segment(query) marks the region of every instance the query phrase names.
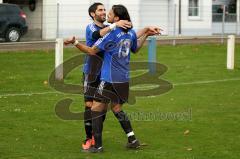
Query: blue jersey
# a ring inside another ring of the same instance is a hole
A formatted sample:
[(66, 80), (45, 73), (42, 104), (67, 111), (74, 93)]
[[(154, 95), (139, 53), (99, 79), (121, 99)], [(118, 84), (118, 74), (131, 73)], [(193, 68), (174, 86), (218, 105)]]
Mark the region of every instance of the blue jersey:
[[(97, 56), (90, 55), (86, 55), (85, 58), (84, 62), (83, 71), (86, 74), (99, 75), (102, 65), (102, 61), (103, 53), (101, 52), (97, 54)], [(94, 23), (90, 23), (86, 28), (86, 45), (90, 47), (94, 46), (92, 45), (99, 39), (95, 39), (93, 38), (93, 34), (94, 32), (99, 30), (102, 29), (102, 28), (98, 26)]]
[(101, 80), (104, 81), (112, 83), (118, 83), (129, 82), (129, 69), (130, 55), (130, 51), (131, 51), (135, 52), (137, 48), (137, 37), (135, 31), (131, 29), (127, 32), (125, 32), (120, 28), (117, 27), (116, 29), (107, 34), (102, 38), (100, 39), (94, 44), (99, 50), (104, 51), (104, 60), (103, 65), (101, 71)]

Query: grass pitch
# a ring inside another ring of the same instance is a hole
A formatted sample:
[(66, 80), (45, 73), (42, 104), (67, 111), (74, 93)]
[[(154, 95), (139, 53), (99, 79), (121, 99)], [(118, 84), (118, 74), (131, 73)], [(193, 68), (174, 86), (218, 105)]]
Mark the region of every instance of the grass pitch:
[[(0, 142), (0, 158), (19, 159), (41, 159), (45, 158), (68, 159), (114, 158), (123, 159), (129, 158), (144, 159), (158, 158), (175, 159), (238, 159), (240, 155), (239, 145), (240, 137), (239, 133), (240, 125), (240, 46), (236, 45), (236, 69), (232, 71), (226, 70), (226, 45), (180, 45), (175, 47), (171, 46), (158, 46), (157, 51), (157, 58), (158, 62), (168, 67), (168, 71), (160, 77), (172, 83), (174, 88), (168, 92), (159, 96), (137, 97), (137, 102), (133, 105), (125, 105), (124, 109), (132, 118), (132, 124), (137, 138), (146, 145), (137, 151), (126, 150), (125, 146), (127, 139), (119, 124), (111, 112), (108, 113), (107, 118), (104, 124), (103, 140), (105, 152), (101, 154), (87, 154), (80, 152), (81, 142), (84, 138), (83, 120), (62, 120), (55, 114), (55, 103), (65, 98), (71, 98), (73, 102), (71, 108), (72, 112), (83, 112), (83, 96), (58, 92), (49, 86), (46, 82), (54, 68), (54, 51), (44, 51), (12, 52), (0, 53)], [(81, 85), (81, 65), (70, 72), (65, 81), (72, 84)], [(132, 61), (147, 61), (147, 48), (143, 48), (138, 55), (132, 55)], [(65, 49), (64, 54), (66, 60), (79, 54), (77, 49)]]

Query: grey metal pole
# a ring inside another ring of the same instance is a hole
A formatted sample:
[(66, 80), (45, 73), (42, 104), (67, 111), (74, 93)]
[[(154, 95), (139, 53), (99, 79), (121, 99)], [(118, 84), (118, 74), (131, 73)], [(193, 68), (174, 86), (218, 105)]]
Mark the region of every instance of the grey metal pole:
[(44, 24), (43, 16), (44, 18), (44, 14), (43, 11), (44, 13), (43, 7), (44, 9), (44, 3), (42, 0), (41, 11), (41, 40), (43, 40), (43, 32), (44, 25), (43, 22)]
[(173, 21), (174, 19), (173, 28), (173, 35), (174, 37), (173, 42), (173, 46), (177, 45), (176, 44), (176, 38), (175, 40), (176, 36), (176, 10), (177, 6), (178, 5), (174, 4), (174, 14)]
[[(240, 1), (239, 4), (237, 5), (239, 5), (237, 17), (238, 21), (237, 19), (238, 22), (237, 29), (237, 32), (238, 30), (237, 35), (240, 35), (240, 29), (239, 31), (240, 21)], [(239, 32), (239, 33), (238, 34), (238, 32)]]
[(236, 12), (236, 24), (235, 28), (236, 26), (235, 31), (236, 31), (235, 34), (237, 37), (238, 33), (238, 14)]
[(60, 5), (61, 4), (57, 3), (57, 27), (56, 34), (56, 38), (59, 38), (59, 9)]
[(182, 34), (181, 25), (181, 11), (182, 9), (181, 0), (179, 0), (179, 34), (181, 35)]
[(226, 7), (227, 6), (223, 5), (223, 11), (222, 24), (222, 37), (221, 41), (222, 45), (224, 42), (224, 38), (225, 30), (224, 25), (225, 27), (225, 17)]

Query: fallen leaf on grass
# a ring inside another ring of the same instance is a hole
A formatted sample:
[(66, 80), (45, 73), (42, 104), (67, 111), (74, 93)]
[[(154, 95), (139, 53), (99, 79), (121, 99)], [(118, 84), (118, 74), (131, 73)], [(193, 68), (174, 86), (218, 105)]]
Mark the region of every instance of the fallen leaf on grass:
[(184, 148), (188, 151), (192, 151), (194, 149), (190, 147), (186, 147)]
[(184, 135), (188, 135), (190, 132), (190, 130), (186, 130), (184, 133)]

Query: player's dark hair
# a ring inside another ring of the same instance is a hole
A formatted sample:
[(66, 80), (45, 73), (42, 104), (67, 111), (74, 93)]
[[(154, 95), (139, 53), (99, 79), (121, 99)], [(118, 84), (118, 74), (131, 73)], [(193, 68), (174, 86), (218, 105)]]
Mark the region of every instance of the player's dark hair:
[(91, 13), (95, 13), (97, 9), (97, 7), (100, 5), (104, 5), (102, 3), (96, 2), (94, 3), (90, 6), (88, 10), (89, 16), (93, 19), (94, 19), (91, 15)]
[[(127, 21), (131, 22), (131, 19), (127, 9), (125, 6), (118, 4), (120, 5), (113, 5), (112, 8), (113, 12), (115, 16), (119, 17), (119, 20), (129, 20)], [(128, 30), (132, 28), (132, 27), (127, 29), (123, 29), (126, 33)]]

